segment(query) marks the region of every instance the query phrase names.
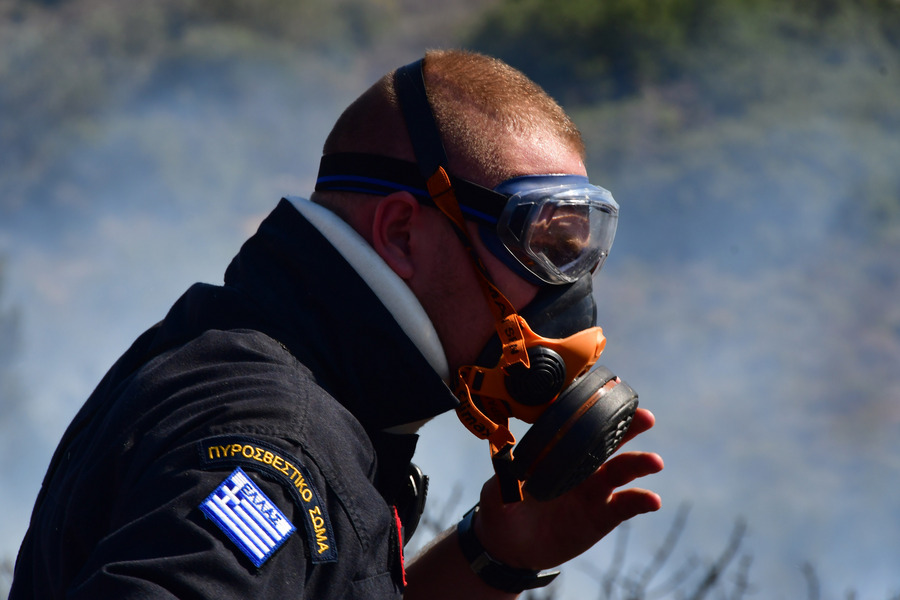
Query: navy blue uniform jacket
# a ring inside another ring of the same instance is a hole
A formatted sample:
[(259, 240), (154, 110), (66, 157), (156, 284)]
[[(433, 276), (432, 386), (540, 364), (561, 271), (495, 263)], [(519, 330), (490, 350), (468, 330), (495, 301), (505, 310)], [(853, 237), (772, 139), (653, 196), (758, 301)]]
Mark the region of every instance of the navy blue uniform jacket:
[[(177, 301), (164, 320), (143, 334), (109, 371), (69, 426), (49, 466), (16, 566), (10, 599), (245, 598), (388, 598), (402, 595), (401, 549), (393, 505), (401, 492), (417, 437), (384, 433), (385, 428), (434, 416), (453, 407), (456, 400), (378, 299), (332, 246), (284, 199), (229, 265), (223, 286), (194, 285)], [(217, 490), (226, 503), (224, 487), (239, 467), (253, 484), (239, 491), (269, 522), (296, 528), (258, 566), (252, 553), (242, 548), (235, 525), (220, 525), (200, 508)]]

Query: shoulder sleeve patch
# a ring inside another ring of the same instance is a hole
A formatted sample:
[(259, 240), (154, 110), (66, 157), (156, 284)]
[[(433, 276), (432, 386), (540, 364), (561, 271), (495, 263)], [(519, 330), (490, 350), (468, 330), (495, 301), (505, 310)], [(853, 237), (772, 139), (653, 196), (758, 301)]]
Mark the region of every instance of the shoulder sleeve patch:
[(271, 444), (244, 436), (227, 435), (201, 440), (198, 444), (199, 455), (204, 468), (242, 467), (252, 469), (267, 475), (288, 490), (302, 515), (312, 563), (337, 562), (337, 550), (332, 526), (319, 494), (314, 487), (306, 469), (298, 459)]
[(256, 567), (260, 567), (297, 529), (254, 482), (239, 467), (199, 506), (200, 510), (224, 532), (253, 563)]

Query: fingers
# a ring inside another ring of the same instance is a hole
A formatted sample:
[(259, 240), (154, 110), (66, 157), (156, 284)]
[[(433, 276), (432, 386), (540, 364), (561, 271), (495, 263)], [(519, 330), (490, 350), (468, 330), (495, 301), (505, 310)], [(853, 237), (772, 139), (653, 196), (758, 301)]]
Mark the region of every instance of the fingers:
[(616, 516), (620, 523), (641, 514), (658, 511), (662, 507), (662, 502), (660, 496), (653, 492), (647, 490), (634, 488), (617, 492), (610, 497), (608, 505)]
[(659, 472), (664, 468), (663, 459), (657, 453), (637, 452), (627, 452), (613, 457), (601, 466), (596, 475), (601, 476), (610, 488), (617, 488), (628, 484), (638, 478)]
[(659, 510), (662, 505), (660, 496), (649, 490), (637, 488), (616, 489), (646, 475), (658, 472), (663, 466), (661, 458), (655, 454), (634, 452), (620, 455), (604, 464), (584, 483), (570, 492), (573, 502), (570, 506), (568, 514), (573, 515), (574, 526), (569, 532), (570, 539), (579, 550), (576, 554), (582, 552), (607, 535), (623, 522), (638, 515)]
[(659, 472), (664, 468), (662, 457), (653, 453), (632, 452), (619, 455), (608, 461), (597, 470), (585, 484), (590, 487), (586, 492), (587, 499), (593, 507), (605, 506), (605, 510), (592, 512), (597, 534), (605, 535), (621, 523), (638, 515), (659, 510), (662, 505), (661, 497), (648, 489), (632, 488), (616, 491), (617, 488), (627, 485), (639, 478)]
[(649, 410), (642, 408), (638, 408), (633, 418), (630, 426), (623, 439), (622, 445), (626, 443), (637, 436), (653, 427), (655, 423), (655, 416)]
[(591, 503), (601, 503), (606, 502), (615, 489), (629, 484), (639, 478), (659, 472), (664, 468), (663, 460), (658, 454), (642, 452), (627, 452), (615, 456), (602, 465), (583, 485), (587, 488), (585, 492)]

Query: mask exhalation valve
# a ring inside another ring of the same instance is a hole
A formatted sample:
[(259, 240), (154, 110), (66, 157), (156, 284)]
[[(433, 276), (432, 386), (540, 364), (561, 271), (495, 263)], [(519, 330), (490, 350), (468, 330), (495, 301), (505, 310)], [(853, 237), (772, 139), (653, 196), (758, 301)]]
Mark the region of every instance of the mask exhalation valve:
[(513, 400), (527, 406), (540, 406), (557, 397), (562, 390), (566, 379), (566, 369), (565, 362), (561, 356), (553, 350), (542, 346), (528, 348), (530, 368), (521, 363), (516, 363), (506, 368), (507, 376), (505, 382), (506, 389)]

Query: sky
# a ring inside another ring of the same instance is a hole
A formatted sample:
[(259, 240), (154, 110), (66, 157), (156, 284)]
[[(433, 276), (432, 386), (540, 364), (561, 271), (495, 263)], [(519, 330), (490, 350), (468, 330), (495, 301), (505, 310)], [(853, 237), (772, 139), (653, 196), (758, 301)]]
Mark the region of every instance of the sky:
[[(897, 308), (878, 301), (887, 289), (897, 290), (896, 268), (883, 277), (861, 272), (854, 263), (869, 254), (831, 235), (839, 205), (819, 205), (815, 218), (772, 220), (772, 253), (750, 269), (759, 239), (739, 213), (711, 216), (673, 233), (687, 216), (642, 214), (639, 199), (613, 191), (623, 209), (616, 244), (596, 284), (600, 320), (609, 342), (601, 360), (635, 388), (658, 424), (632, 446), (661, 453), (667, 469), (645, 484), (661, 494), (665, 509), (629, 524), (625, 575), (636, 576), (650, 561), (683, 507), (689, 508), (686, 526), (664, 573), (672, 574), (693, 559), (707, 565), (724, 550), (733, 527), (742, 520), (748, 525), (737, 556), (752, 558), (749, 574), (757, 598), (806, 597), (805, 563), (814, 566), (825, 598), (842, 598), (851, 587), (863, 598), (881, 599), (900, 592), (900, 485), (900, 381), (897, 352)], [(282, 195), (308, 195), (328, 124), (390, 62), (331, 89), (283, 83), (278, 71), (244, 73), (223, 92), (183, 73), (125, 107), (99, 115), (97, 132), (90, 141), (58, 156), (60, 177), (45, 197), (0, 212), (0, 254), (6, 262), (0, 310), (15, 307), (21, 318), (21, 346), (13, 367), (22, 393), (17, 402), (4, 401), (0, 420), (0, 556), (14, 556), (50, 455), (69, 420), (114, 360), (195, 281), (219, 283), (231, 257)], [(417, 460), (432, 477), (430, 505), (453, 521), (473, 503), (482, 481), (490, 475), (488, 448), (466, 432), (450, 413), (424, 427)], [(615, 534), (566, 568), (559, 584), (568, 598), (599, 598), (597, 579), (612, 563), (623, 534)], [(690, 250), (685, 260), (665, 253), (665, 247)], [(868, 379), (859, 382), (860, 363)]]

